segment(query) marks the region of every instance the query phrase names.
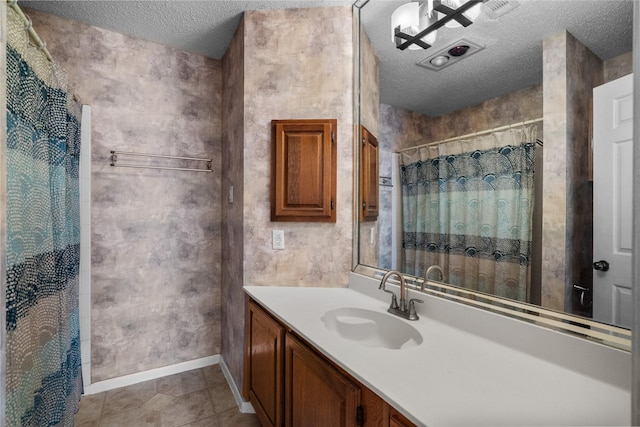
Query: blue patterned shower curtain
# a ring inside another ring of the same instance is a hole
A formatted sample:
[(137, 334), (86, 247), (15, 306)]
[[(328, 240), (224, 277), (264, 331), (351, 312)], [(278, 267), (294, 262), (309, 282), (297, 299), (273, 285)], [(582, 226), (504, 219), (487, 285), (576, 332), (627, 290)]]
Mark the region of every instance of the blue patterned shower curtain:
[(448, 283), (479, 291), (522, 301), (528, 301), (530, 292), (532, 221), (534, 196), (535, 126), (421, 148), (401, 154), (402, 213), (403, 225), (402, 267), (404, 272), (423, 278), (428, 266), (436, 264), (443, 268)]
[(80, 229), (79, 205), (80, 109), (68, 92), (65, 73), (54, 63), (50, 63), (40, 51), (30, 44), (23, 21), (11, 8), (7, 8), (7, 207), (6, 348), (6, 418), (8, 426), (72, 426), (82, 389), (80, 353), (78, 286)]

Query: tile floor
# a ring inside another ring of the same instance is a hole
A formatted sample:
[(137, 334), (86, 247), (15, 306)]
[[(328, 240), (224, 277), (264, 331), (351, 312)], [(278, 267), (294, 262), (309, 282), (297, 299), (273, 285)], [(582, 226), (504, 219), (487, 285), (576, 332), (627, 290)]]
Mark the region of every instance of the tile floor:
[(239, 412), (231, 391), (219, 365), (215, 365), (104, 392), (93, 395), (82, 396), (79, 410), (74, 419), (74, 427), (243, 427), (261, 427), (255, 414), (243, 414)]

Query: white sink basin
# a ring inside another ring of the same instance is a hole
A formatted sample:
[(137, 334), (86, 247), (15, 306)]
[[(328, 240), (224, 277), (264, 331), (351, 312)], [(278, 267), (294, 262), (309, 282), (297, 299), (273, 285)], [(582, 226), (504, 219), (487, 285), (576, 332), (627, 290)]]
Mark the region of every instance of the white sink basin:
[(419, 331), (406, 322), (387, 313), (352, 307), (346, 307), (325, 312), (321, 319), (328, 330), (337, 333), (340, 337), (367, 347), (394, 349), (401, 349), (420, 345), (423, 339)]

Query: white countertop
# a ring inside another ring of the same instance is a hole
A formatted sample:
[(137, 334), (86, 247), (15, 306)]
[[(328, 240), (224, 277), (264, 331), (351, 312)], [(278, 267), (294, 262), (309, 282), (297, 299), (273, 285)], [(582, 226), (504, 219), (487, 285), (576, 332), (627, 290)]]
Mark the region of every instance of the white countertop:
[[(502, 330), (504, 323), (496, 323), (495, 319), (479, 322), (477, 317), (489, 315), (459, 304), (453, 310), (473, 310), (470, 319), (474, 324), (467, 330), (444, 323), (447, 319), (436, 319), (428, 311), (438, 312), (436, 304), (453, 304), (424, 294), (425, 304), (418, 305), (420, 320), (409, 323), (420, 331), (424, 339), (421, 345), (399, 350), (366, 347), (342, 338), (325, 328), (321, 318), (325, 312), (342, 307), (356, 307), (387, 313), (388, 295), (384, 294), (378, 299), (348, 288), (303, 288), (247, 286), (245, 291), (295, 332), (418, 425), (436, 426), (593, 425), (628, 425), (630, 421), (630, 356), (627, 352), (606, 348), (593, 343), (577, 343), (576, 355), (568, 354), (556, 332), (550, 342), (562, 344), (539, 344), (556, 347), (565, 354), (554, 354), (554, 348), (532, 354), (522, 351), (524, 345), (510, 344), (512, 332), (504, 332), (505, 340), (501, 342), (488, 334), (469, 332), (476, 328), (489, 327)], [(568, 365), (565, 356), (588, 360), (596, 359), (595, 366), (586, 366), (589, 362), (578, 362), (578, 369)], [(614, 366), (596, 366), (608, 357), (616, 365), (628, 363), (629, 381), (626, 387), (626, 367)], [(521, 334), (516, 328), (535, 326), (504, 317), (500, 322), (516, 323), (515, 334)], [(587, 354), (593, 345), (596, 357)], [(610, 381), (607, 371), (615, 370)], [(522, 340), (522, 336), (513, 338), (514, 342)]]

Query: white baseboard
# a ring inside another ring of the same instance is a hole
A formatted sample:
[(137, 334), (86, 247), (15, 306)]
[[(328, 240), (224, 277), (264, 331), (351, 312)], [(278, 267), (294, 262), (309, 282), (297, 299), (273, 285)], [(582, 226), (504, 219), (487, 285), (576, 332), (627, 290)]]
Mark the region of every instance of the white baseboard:
[[(179, 363), (172, 365), (123, 376), (93, 383), (84, 388), (84, 395), (90, 395), (118, 388), (135, 384), (142, 382), (167, 376), (220, 363), (221, 359), (220, 354)], [(225, 372), (225, 374), (229, 383), (229, 378)], [(230, 380), (230, 385), (235, 383)]]
[(222, 371), (233, 394), (238, 408), (241, 413), (256, 413), (250, 402), (244, 401), (230, 372), (227, 366), (222, 357), (220, 357), (220, 364)]

